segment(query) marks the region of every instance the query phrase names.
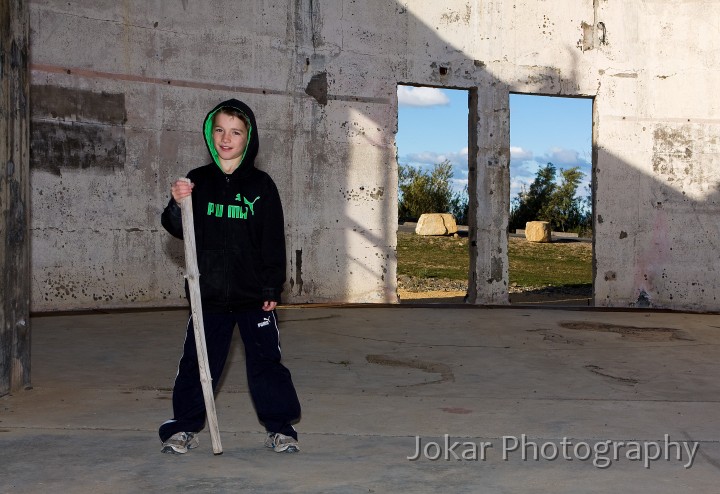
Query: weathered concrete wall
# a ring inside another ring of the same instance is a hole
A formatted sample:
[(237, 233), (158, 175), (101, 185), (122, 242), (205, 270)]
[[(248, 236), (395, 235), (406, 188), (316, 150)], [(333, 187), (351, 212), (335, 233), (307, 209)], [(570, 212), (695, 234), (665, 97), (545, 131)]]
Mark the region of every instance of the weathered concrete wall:
[(439, 2), (381, 0), (209, 2), (31, 1), (33, 112), (33, 310), (180, 304), (182, 300), (182, 245), (161, 230), (159, 218), (171, 180), (208, 160), (199, 130), (202, 116), (217, 102), (232, 95), (246, 101), (256, 110), (261, 138), (259, 166), (271, 173), (281, 189), (286, 212), (289, 263), (287, 302), (391, 302), (396, 300), (397, 169), (394, 140), (397, 124), (397, 83), (470, 89), (471, 277), (470, 300), (479, 303), (507, 303), (507, 213), (509, 206), (509, 92), (594, 97), (596, 304), (717, 310), (718, 230), (717, 97), (709, 91), (717, 81), (719, 0), (681, 4), (561, 0), (553, 2), (460, 0)]
[(596, 247), (597, 271), (595, 281), (596, 304), (605, 306), (666, 307), (700, 310), (717, 310), (720, 306), (719, 261), (720, 159), (720, 97), (715, 89), (720, 83), (720, 44), (719, 27), (720, 1), (707, 2), (645, 2), (642, 9), (631, 8), (630, 4), (602, 12), (607, 28), (608, 43), (612, 47), (597, 68), (601, 81), (596, 100)]
[(30, 297), (30, 246), (29, 223), (30, 214), (29, 125), (29, 85), (28, 62), (29, 30), (29, 8), (25, 1), (4, 2), (0, 3), (0, 272), (2, 276), (0, 280), (0, 396), (22, 389), (30, 384), (30, 341), (31, 337), (29, 321)]

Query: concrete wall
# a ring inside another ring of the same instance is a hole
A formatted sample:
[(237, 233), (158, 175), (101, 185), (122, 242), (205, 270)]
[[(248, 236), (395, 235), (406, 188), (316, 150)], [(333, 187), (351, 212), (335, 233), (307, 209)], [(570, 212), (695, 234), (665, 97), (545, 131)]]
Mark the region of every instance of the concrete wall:
[(172, 179), (209, 160), (199, 130), (202, 117), (216, 102), (234, 95), (255, 108), (262, 142), (258, 165), (273, 175), (282, 193), (286, 214), (289, 264), (286, 302), (396, 302), (397, 169), (394, 140), (397, 124), (397, 83), (470, 89), (471, 290), (471, 302), (507, 304), (507, 213), (509, 206), (509, 92), (594, 97), (596, 305), (718, 310), (718, 268), (718, 96), (710, 90), (718, 84), (720, 1), (676, 2), (610, 2), (605, 0), (503, 1), (285, 0), (227, 1), (35, 1), (31, 2), (33, 126), (32, 141), (32, 306), (34, 310), (171, 305), (182, 304), (182, 244), (163, 232), (158, 222)]

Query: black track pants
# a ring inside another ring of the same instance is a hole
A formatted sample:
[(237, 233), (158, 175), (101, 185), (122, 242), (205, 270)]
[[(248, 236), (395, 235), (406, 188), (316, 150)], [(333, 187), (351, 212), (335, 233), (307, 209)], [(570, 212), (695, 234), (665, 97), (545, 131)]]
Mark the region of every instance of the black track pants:
[[(281, 364), (281, 353), (276, 313), (258, 309), (234, 313), (205, 313), (203, 318), (210, 371), (214, 391), (221, 377), (227, 358), (235, 324), (239, 328), (245, 351), (248, 386), (258, 418), (268, 432), (277, 432), (297, 438), (297, 434), (291, 424), (300, 418), (301, 409), (289, 370)], [(174, 418), (162, 424), (159, 431), (160, 438), (163, 442), (177, 432), (198, 432), (204, 427), (206, 413), (199, 373), (193, 325), (191, 317), (188, 324), (184, 347), (173, 391), (173, 408)]]

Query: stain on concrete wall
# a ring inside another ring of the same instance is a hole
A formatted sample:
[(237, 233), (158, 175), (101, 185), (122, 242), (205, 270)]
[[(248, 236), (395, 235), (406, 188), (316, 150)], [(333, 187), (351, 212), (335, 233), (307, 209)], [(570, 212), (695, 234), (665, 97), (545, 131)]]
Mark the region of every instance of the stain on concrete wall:
[(692, 170), (693, 163), (692, 142), (692, 138), (689, 134), (689, 129), (681, 127), (675, 128), (663, 126), (655, 129), (653, 136), (653, 157), (652, 164), (654, 172), (662, 176), (668, 181), (672, 182), (681, 175), (688, 175)]
[(126, 146), (124, 125), (126, 121), (125, 95), (53, 86), (32, 85), (31, 90), (32, 112), (31, 135), (31, 168), (50, 172), (59, 176), (62, 168), (89, 169), (101, 173), (112, 173), (115, 169), (124, 167), (126, 158)]

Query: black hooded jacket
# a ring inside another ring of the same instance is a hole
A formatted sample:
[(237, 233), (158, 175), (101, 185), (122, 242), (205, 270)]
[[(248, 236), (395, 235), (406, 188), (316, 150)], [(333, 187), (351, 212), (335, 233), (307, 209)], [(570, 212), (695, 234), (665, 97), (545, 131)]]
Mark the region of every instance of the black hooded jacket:
[[(254, 161), (259, 149), (259, 138), (254, 114), (248, 106), (234, 98), (219, 104), (207, 114), (203, 127), (206, 144), (214, 162), (191, 171), (186, 175), (194, 185), (192, 196), (200, 286), (203, 310), (214, 311), (229, 311), (260, 307), (265, 300), (279, 302), (286, 271), (286, 260), (283, 212), (278, 190), (268, 174), (254, 167)], [(249, 125), (246, 149), (239, 166), (230, 174), (226, 174), (221, 167), (212, 139), (213, 116), (222, 107), (231, 107), (246, 115)], [(183, 238), (181, 211), (179, 205), (171, 198), (161, 217), (162, 226), (176, 238)]]

